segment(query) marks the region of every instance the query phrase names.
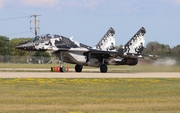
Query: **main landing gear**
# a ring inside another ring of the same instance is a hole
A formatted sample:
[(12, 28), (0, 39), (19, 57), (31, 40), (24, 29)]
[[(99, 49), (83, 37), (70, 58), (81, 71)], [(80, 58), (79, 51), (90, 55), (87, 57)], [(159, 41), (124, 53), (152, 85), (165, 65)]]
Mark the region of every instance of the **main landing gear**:
[[(104, 57), (102, 63), (100, 67), (100, 72), (102, 73), (106, 73), (108, 69), (107, 65), (104, 63), (105, 61)], [(83, 66), (78, 64), (76, 64), (75, 69), (76, 72), (82, 72)]]
[(108, 68), (106, 64), (102, 64), (100, 67), (101, 74), (102, 73), (106, 73), (108, 69)]
[[(108, 68), (106, 64), (102, 64), (100, 67), (101, 74), (102, 73), (106, 73), (108, 69)], [(83, 66), (81, 65), (76, 64), (75, 69), (76, 72), (82, 72)]]
[(107, 65), (104, 63), (105, 61), (104, 57), (101, 65), (100, 68), (101, 73), (106, 73), (108, 69)]
[(84, 66), (80, 65), (76, 64), (75, 69), (76, 72), (81, 72), (83, 67)]

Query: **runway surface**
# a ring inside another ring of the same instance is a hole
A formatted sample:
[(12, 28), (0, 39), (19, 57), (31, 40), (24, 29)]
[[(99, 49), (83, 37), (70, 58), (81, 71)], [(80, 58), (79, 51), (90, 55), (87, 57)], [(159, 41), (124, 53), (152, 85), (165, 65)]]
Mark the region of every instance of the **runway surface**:
[(170, 73), (160, 72), (144, 73), (79, 73), (69, 72), (65, 73), (53, 72), (0, 72), (0, 78), (180, 78), (180, 73), (178, 72), (168, 72)]

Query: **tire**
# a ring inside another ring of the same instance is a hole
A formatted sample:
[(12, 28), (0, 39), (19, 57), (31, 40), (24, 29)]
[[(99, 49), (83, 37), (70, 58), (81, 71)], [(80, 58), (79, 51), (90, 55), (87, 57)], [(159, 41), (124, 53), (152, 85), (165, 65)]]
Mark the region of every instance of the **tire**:
[(60, 67), (60, 72), (66, 72), (66, 68), (67, 67), (64, 66)]
[(83, 67), (84, 66), (80, 65), (76, 64), (75, 69), (76, 72), (81, 72)]
[(102, 73), (106, 73), (108, 69), (108, 68), (106, 64), (102, 64), (100, 67), (101, 74)]

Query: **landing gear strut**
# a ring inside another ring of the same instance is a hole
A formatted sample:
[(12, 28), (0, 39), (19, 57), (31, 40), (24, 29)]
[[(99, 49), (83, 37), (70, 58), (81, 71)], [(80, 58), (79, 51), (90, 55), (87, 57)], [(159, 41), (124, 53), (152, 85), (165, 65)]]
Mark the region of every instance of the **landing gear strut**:
[(75, 69), (76, 72), (81, 72), (83, 67), (84, 66), (80, 65), (76, 64)]
[(63, 53), (61, 51), (60, 53), (57, 53), (53, 54), (57, 57), (59, 57), (60, 62), (60, 66), (55, 67), (51, 67), (51, 72), (68, 72), (69, 70), (70, 69), (66, 66), (67, 67), (63, 66)]
[(66, 72), (68, 67), (63, 66), (63, 56), (61, 52), (60, 55), (60, 72)]

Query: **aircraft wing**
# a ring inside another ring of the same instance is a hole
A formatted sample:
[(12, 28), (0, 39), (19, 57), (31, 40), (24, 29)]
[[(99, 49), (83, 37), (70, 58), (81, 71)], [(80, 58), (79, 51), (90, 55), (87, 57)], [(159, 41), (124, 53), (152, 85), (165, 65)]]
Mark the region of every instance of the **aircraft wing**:
[(98, 56), (102, 56), (107, 55), (112, 57), (116, 57), (119, 56), (123, 58), (139, 58), (148, 59), (157, 60), (158, 58), (158, 56), (156, 55), (140, 54), (128, 53), (123, 53), (123, 51), (106, 51), (93, 49), (89, 49), (88, 53), (92, 54), (96, 56), (97, 55)]
[(100, 55), (104, 56), (102, 55), (116, 56), (124, 57), (128, 58), (126, 57), (131, 58), (138, 58), (139, 55), (137, 54), (133, 54), (127, 53), (129, 54), (125, 53), (121, 52), (123, 51), (109, 51), (99, 50), (93, 49), (89, 49), (88, 53), (92, 53), (91, 54), (100, 56)]

